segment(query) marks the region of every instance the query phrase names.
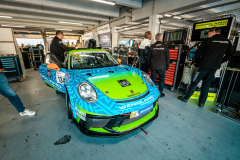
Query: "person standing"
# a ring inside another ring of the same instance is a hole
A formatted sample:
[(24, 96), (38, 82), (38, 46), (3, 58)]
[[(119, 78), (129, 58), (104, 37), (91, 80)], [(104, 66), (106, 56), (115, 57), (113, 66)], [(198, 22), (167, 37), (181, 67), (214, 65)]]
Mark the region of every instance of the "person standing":
[(155, 83), (157, 78), (157, 73), (159, 76), (159, 81), (160, 79), (159, 85), (160, 97), (164, 97), (165, 95), (163, 92), (164, 85), (165, 81), (165, 71), (169, 69), (170, 59), (169, 55), (169, 51), (168, 46), (162, 43), (163, 36), (161, 33), (157, 33), (155, 37), (156, 41), (156, 43), (152, 45), (151, 46), (148, 55), (148, 63), (149, 67), (151, 70), (151, 77), (154, 83)]
[(12, 104), (17, 110), (18, 111), (20, 116), (27, 116), (25, 115), (32, 116), (36, 114), (36, 112), (34, 111), (30, 111), (29, 109), (25, 109), (25, 106), (24, 108), (23, 104), (18, 96), (12, 89), (8, 81), (3, 72), (3, 68), (1, 60), (0, 61), (0, 94), (6, 97)]
[(136, 40), (133, 40), (133, 44), (132, 45), (133, 51), (137, 52), (138, 50), (138, 43), (137, 45)]
[(201, 94), (200, 94), (198, 107), (204, 107), (207, 98), (210, 85), (211, 82), (215, 75), (216, 70), (220, 68), (221, 64), (225, 62), (230, 59), (233, 55), (233, 53), (231, 41), (221, 35), (221, 29), (219, 28), (211, 28), (208, 32), (208, 39), (204, 40), (200, 46), (197, 50), (195, 54), (196, 67), (197, 67), (192, 76), (191, 84), (184, 95), (177, 98), (184, 102), (188, 102), (188, 100), (192, 95), (196, 89), (198, 83), (202, 80)]
[(139, 47), (138, 51), (138, 55), (140, 58), (140, 69), (146, 73), (148, 73), (147, 57), (148, 57), (149, 48), (151, 44), (151, 33), (152, 32), (148, 31), (146, 32), (145, 32), (144, 36), (144, 40), (142, 41), (140, 46)]
[(50, 52), (60, 59), (63, 63), (64, 61), (64, 52), (67, 51), (73, 50), (76, 49), (81, 48), (80, 46), (72, 47), (68, 47), (63, 44), (62, 40), (64, 36), (62, 31), (57, 31), (56, 34), (57, 35), (53, 38), (52, 43), (50, 46)]

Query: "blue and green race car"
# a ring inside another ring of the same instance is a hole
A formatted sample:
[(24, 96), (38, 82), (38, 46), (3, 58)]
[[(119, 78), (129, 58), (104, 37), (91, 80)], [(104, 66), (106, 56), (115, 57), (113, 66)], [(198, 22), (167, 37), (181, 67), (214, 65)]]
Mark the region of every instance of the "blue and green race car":
[(159, 108), (158, 104), (159, 90), (152, 81), (148, 74), (138, 69), (125, 65), (120, 64), (113, 56), (106, 51), (97, 49), (86, 49), (82, 50), (73, 50), (68, 52), (62, 67), (57, 67), (53, 68), (48, 64), (42, 64), (39, 68), (40, 75), (45, 83), (60, 92), (65, 93), (66, 97), (66, 103), (68, 111), (68, 118), (73, 120), (82, 133), (92, 136), (100, 136), (119, 137), (132, 132), (148, 124), (157, 118)]

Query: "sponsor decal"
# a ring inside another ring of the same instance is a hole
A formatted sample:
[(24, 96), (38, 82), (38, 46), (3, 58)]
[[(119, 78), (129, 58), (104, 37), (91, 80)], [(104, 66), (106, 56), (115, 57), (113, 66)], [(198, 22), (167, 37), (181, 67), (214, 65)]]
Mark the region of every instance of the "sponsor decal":
[(85, 121), (86, 121), (86, 113), (80, 110), (79, 108), (75, 107), (75, 112), (79, 118)]
[(153, 106), (153, 104), (151, 104), (151, 105), (145, 108), (143, 108), (143, 109), (138, 111), (139, 114), (141, 115), (146, 113), (152, 110)]
[(224, 20), (216, 21), (209, 22), (201, 23), (196, 24), (195, 28), (196, 30), (201, 29), (206, 29), (216, 27), (223, 27), (227, 26), (228, 22), (228, 19)]
[(140, 93), (139, 91), (138, 93), (130, 94), (132, 95), (127, 95), (127, 97), (133, 97), (141, 94)]
[(126, 106), (121, 106), (119, 107), (121, 110), (130, 108), (135, 106), (139, 106), (140, 104), (140, 106), (144, 105), (155, 98), (154, 97), (153, 95), (143, 100), (138, 101), (134, 103), (125, 105)]
[(50, 77), (51, 77), (51, 70), (47, 69), (47, 76)]

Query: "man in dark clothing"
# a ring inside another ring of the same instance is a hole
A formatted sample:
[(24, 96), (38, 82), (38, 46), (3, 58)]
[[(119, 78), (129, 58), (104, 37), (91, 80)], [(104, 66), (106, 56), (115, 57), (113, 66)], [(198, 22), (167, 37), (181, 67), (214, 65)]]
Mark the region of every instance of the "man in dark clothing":
[(138, 49), (138, 45), (134, 39), (133, 42), (132, 47), (133, 51), (136, 51), (137, 53)]
[(140, 62), (141, 64), (140, 69), (146, 73), (148, 73), (147, 57), (148, 57), (149, 48), (151, 44), (151, 33), (152, 32), (148, 31), (146, 32), (145, 32), (144, 36), (144, 40), (142, 41), (140, 46), (139, 47), (138, 51), (138, 55), (140, 58)]
[(18, 96), (12, 89), (7, 79), (4, 74), (3, 70), (4, 68), (1, 61), (0, 59), (0, 94), (1, 94), (7, 98), (8, 98), (8, 99), (17, 110), (18, 111), (20, 116), (27, 116), (25, 115), (32, 116), (36, 114), (36, 112), (35, 111), (31, 111), (27, 109), (26, 110), (24, 106), (23, 105), (23, 104)]
[(57, 31), (56, 34), (57, 35), (53, 38), (52, 43), (50, 46), (50, 52), (60, 59), (63, 63), (64, 61), (64, 52), (67, 51), (68, 51), (80, 48), (80, 46), (72, 47), (67, 47), (67, 46), (63, 44), (62, 40), (64, 36), (62, 31)]
[(157, 76), (157, 72), (159, 75), (159, 81), (160, 79), (159, 85), (160, 97), (164, 97), (165, 95), (163, 92), (164, 85), (165, 81), (165, 71), (169, 69), (170, 59), (169, 55), (169, 51), (168, 46), (162, 43), (162, 41), (163, 37), (161, 33), (159, 33), (155, 35), (156, 43), (152, 45), (151, 46), (148, 55), (148, 65), (151, 70), (151, 77), (154, 83), (156, 82)]
[(198, 49), (195, 54), (196, 67), (197, 67), (192, 76), (192, 79), (191, 84), (188, 89), (185, 95), (183, 96), (179, 96), (178, 98), (183, 101), (187, 102), (194, 92), (198, 84), (202, 79), (203, 81), (201, 89), (201, 94), (199, 98), (199, 107), (203, 107), (205, 103), (207, 98), (210, 85), (211, 82), (215, 75), (216, 70), (220, 68), (221, 64), (225, 62), (230, 59), (233, 55), (232, 46), (231, 41), (224, 37), (220, 34), (221, 32), (220, 28), (211, 28), (207, 34), (208, 34), (208, 39), (204, 40)]

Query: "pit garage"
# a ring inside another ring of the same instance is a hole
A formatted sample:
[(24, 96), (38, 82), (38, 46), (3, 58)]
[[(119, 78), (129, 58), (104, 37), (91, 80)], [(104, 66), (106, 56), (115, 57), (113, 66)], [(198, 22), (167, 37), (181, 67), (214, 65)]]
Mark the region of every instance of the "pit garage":
[(178, 159), (195, 160), (238, 160), (240, 156), (240, 99), (240, 75), (240, 1), (228, 0), (163, 1), (159, 0), (76, 0), (61, 1), (39, 0), (1, 0), (0, 5), (0, 155), (0, 160), (19, 159), (106, 159), (166, 159), (173, 160)]

